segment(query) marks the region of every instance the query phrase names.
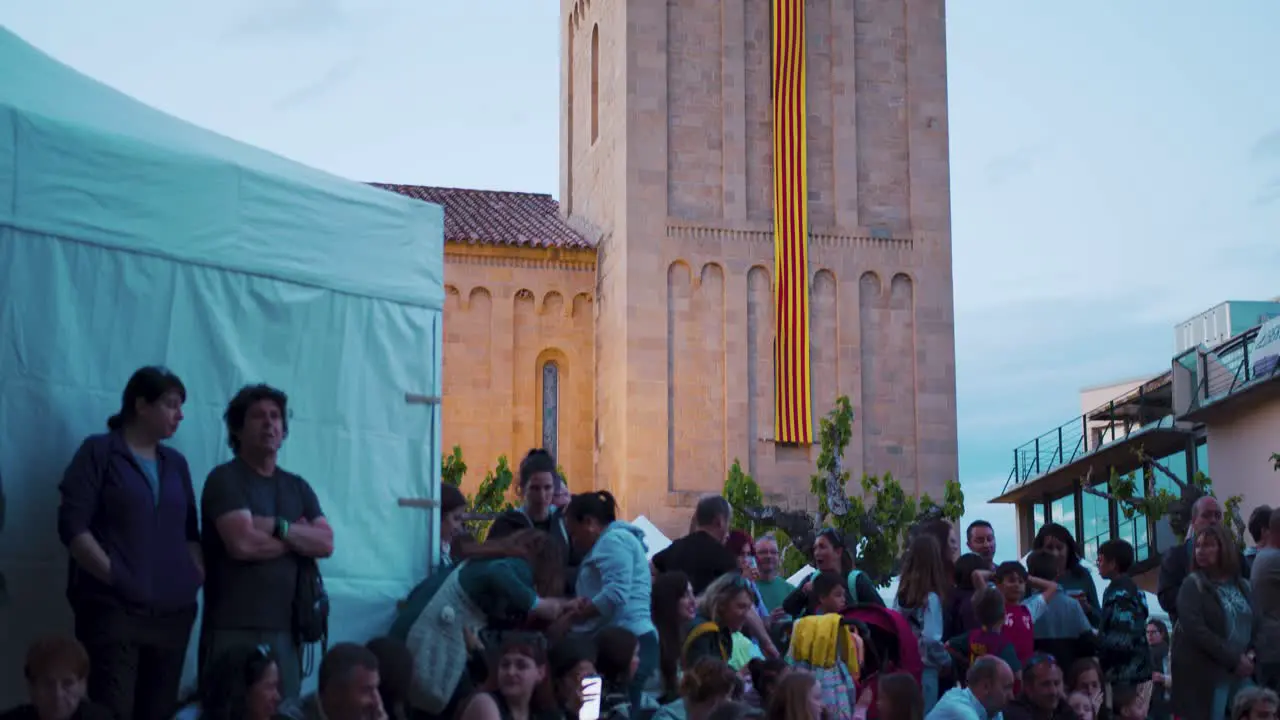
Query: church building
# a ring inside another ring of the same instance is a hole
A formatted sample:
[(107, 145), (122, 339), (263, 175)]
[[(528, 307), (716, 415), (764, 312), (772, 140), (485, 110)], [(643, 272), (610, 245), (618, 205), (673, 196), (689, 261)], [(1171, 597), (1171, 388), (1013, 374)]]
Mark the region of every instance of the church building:
[(461, 445), (473, 485), (505, 454), (514, 466), (530, 448), (545, 447), (556, 454), (574, 492), (604, 488), (616, 494), (627, 518), (645, 514), (666, 531), (683, 531), (696, 498), (719, 490), (735, 458), (776, 502), (813, 507), (808, 480), (817, 463), (819, 419), (845, 394), (855, 406), (853, 435), (843, 461), (852, 474), (892, 472), (909, 492), (939, 494), (958, 473), (944, 0), (561, 0), (560, 202), (545, 194), (395, 185), (381, 187), (445, 207), (444, 449)]

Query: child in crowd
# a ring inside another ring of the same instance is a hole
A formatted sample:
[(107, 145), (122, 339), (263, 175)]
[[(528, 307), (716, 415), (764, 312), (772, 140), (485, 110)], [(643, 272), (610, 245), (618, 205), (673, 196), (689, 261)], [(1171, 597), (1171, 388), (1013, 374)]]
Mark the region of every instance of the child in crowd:
[[(1034, 623), (1043, 615), (1049, 601), (1057, 595), (1058, 587), (1055, 582), (1029, 577), (1026, 569), (1017, 561), (1008, 561), (998, 565), (993, 574), (980, 570), (974, 573), (985, 583), (989, 577), (1003, 597), (1006, 611), (1003, 635), (1011, 642), (1020, 665), (1025, 665), (1035, 652), (1034, 633)], [(1039, 592), (1028, 598), (1026, 592), (1029, 583)]]
[[(1033, 624), (1035, 650), (1054, 656), (1061, 667), (1070, 667), (1077, 658), (1095, 655), (1094, 631), (1080, 604), (1064, 593), (1058, 592), (1043, 599), (1044, 610)], [(1053, 555), (1043, 550), (1037, 550), (1028, 555), (1027, 570), (1029, 578), (1055, 583), (1059, 572), (1059, 563)]]
[(988, 655), (999, 657), (1007, 662), (1016, 676), (1022, 669), (1013, 644), (1003, 632), (1006, 620), (1006, 605), (1004, 597), (996, 587), (983, 587), (973, 596), (973, 609), (979, 627), (947, 640), (948, 649), (956, 660), (958, 676), (963, 677), (969, 667), (976, 659)]
[[(1128, 574), (1135, 560), (1134, 547), (1123, 539), (1113, 539), (1102, 544), (1098, 549), (1097, 566), (1102, 577), (1110, 581), (1103, 595), (1099, 627), (1099, 659), (1105, 675), (1105, 680), (1112, 690), (1122, 686), (1132, 686), (1139, 696), (1137, 702), (1141, 703), (1144, 696), (1149, 705), (1152, 678), (1155, 671), (1146, 634), (1146, 626), (1149, 614), (1145, 596)], [(1142, 716), (1146, 716), (1147, 708), (1142, 706)]]
[(815, 614), (840, 613), (847, 607), (847, 595), (841, 575), (835, 572), (821, 572), (813, 579), (812, 588), (813, 593), (818, 599)]

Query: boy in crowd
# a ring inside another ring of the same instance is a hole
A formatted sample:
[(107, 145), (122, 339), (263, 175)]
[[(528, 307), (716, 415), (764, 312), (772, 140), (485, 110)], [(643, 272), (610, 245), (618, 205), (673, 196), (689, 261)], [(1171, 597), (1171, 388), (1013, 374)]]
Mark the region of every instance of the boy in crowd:
[(973, 602), (974, 612), (980, 627), (967, 633), (954, 637), (947, 641), (948, 648), (961, 670), (966, 671), (978, 658), (989, 655), (1002, 658), (1015, 674), (1020, 673), (1021, 667), (1013, 642), (1004, 633), (1006, 618), (1006, 601), (1001, 591), (994, 587), (984, 586), (974, 595)]
[[(1001, 593), (1005, 606), (1005, 619), (1002, 633), (1012, 644), (1020, 666), (1024, 666), (1035, 652), (1034, 633), (1034, 623), (1044, 614), (1048, 602), (1056, 596), (1058, 589), (1056, 582), (1030, 578), (1022, 564), (1015, 561), (1007, 561), (1000, 564), (993, 573), (981, 571), (975, 573), (977, 583), (985, 584), (990, 580), (994, 582), (994, 586)], [(1026, 592), (1029, 583), (1039, 592), (1028, 598)]]
[(1144, 594), (1127, 574), (1135, 561), (1134, 547), (1123, 539), (1113, 539), (1102, 544), (1098, 549), (1097, 566), (1102, 577), (1110, 581), (1103, 595), (1098, 644), (1098, 657), (1104, 670), (1105, 680), (1112, 692), (1121, 687), (1130, 687), (1137, 690), (1139, 703), (1150, 700), (1152, 676), (1154, 672), (1146, 631), (1149, 613)]
[(816, 614), (841, 613), (847, 606), (847, 596), (841, 576), (834, 572), (822, 572), (813, 579), (812, 590), (818, 601)]

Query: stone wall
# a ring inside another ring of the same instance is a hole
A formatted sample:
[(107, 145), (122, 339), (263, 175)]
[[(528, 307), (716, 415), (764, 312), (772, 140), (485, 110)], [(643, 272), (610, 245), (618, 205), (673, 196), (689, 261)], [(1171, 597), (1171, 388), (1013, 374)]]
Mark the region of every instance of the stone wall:
[(444, 450), (460, 445), (469, 468), (465, 486), (471, 491), (504, 454), (514, 468), (529, 449), (543, 446), (543, 376), (545, 363), (554, 362), (558, 377), (557, 454), (575, 492), (594, 487), (593, 435), (594, 417), (593, 326), (594, 252), (482, 247), (450, 244), (446, 250), (445, 275), (443, 436)]

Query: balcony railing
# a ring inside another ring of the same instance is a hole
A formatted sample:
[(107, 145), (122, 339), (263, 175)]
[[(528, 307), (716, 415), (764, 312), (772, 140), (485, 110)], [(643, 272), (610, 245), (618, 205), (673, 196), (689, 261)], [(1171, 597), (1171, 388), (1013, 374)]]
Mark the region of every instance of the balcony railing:
[(1004, 493), (1112, 443), (1123, 440), (1141, 431), (1162, 427), (1173, 427), (1171, 377), (1165, 374), (1084, 414), (1078, 416), (1018, 447), (1013, 450), (1013, 466), (1006, 482)]
[(1194, 348), (1174, 358), (1176, 409), (1180, 416), (1238, 392), (1254, 381), (1280, 376), (1280, 368), (1273, 358), (1259, 361), (1255, 353), (1260, 331), (1269, 326), (1264, 324), (1249, 330), (1212, 349)]

